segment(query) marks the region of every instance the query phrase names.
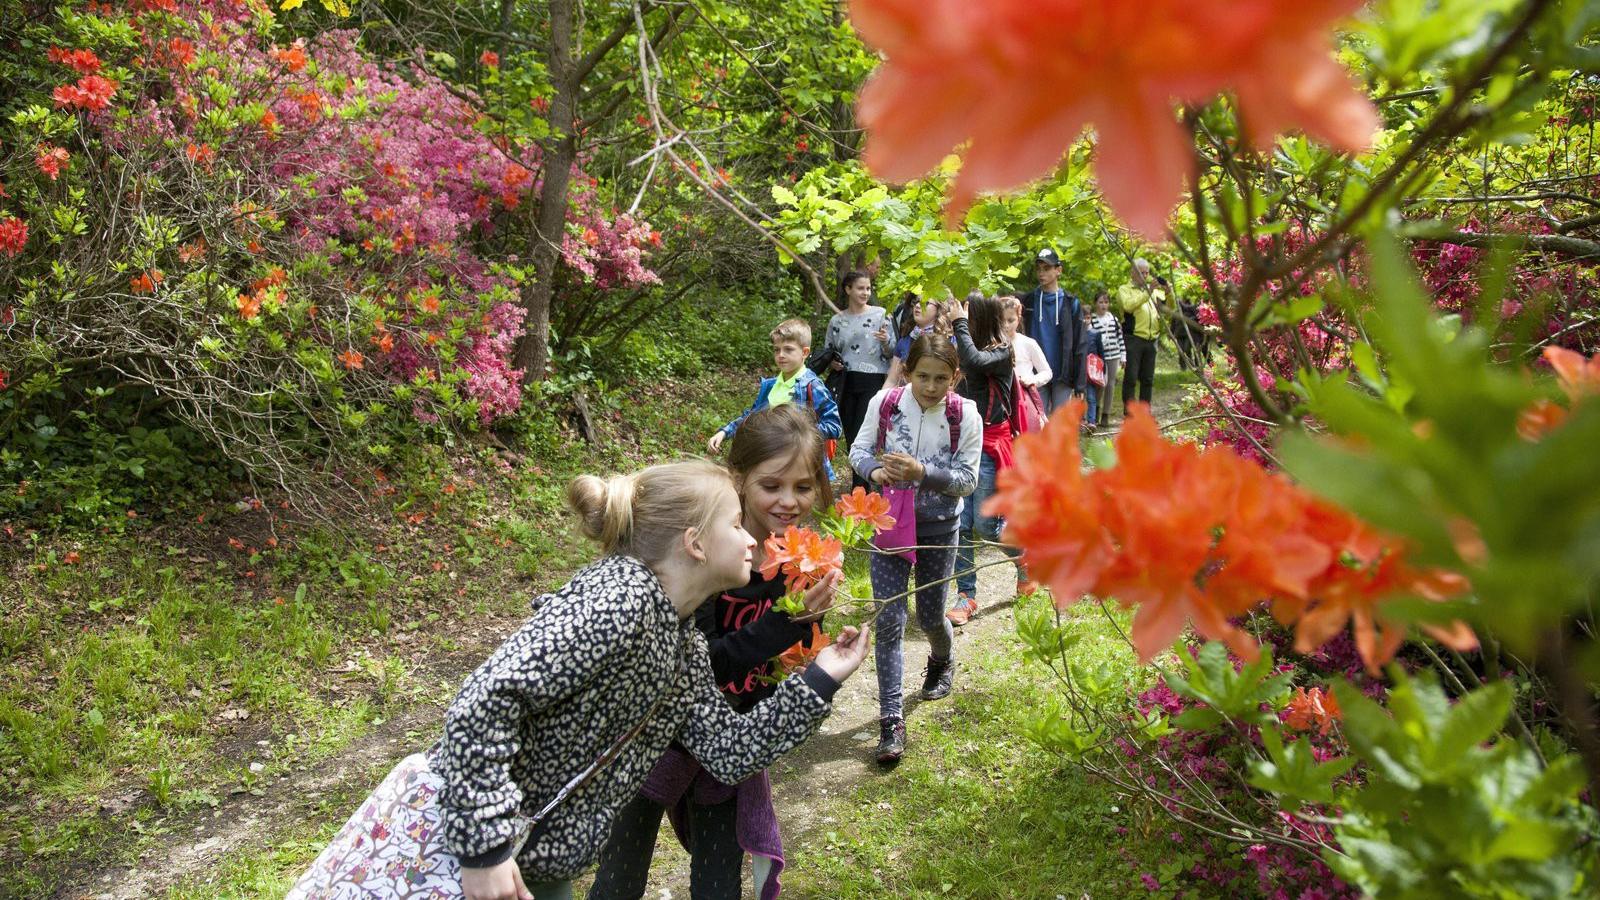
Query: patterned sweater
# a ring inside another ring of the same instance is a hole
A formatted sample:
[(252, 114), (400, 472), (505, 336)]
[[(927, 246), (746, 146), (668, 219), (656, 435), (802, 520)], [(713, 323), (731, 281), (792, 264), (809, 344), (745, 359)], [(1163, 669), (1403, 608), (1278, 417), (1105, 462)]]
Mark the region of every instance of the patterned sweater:
[(576, 877), (597, 859), (618, 810), (633, 798), (653, 765), (672, 742), (681, 743), (717, 780), (733, 785), (766, 767), (810, 736), (828, 714), (837, 683), (816, 665), (781, 684), (772, 696), (741, 716), (726, 703), (713, 675), (705, 638), (691, 620), (681, 622), (655, 574), (639, 559), (611, 555), (579, 571), (565, 587), (534, 600), (534, 614), (469, 677), (447, 712), (443, 737), (430, 752), (430, 763), (444, 783), (440, 798), (446, 845), (469, 867), (493, 866), (508, 857), (518, 832), (517, 815), (530, 815), (646, 715), (663, 689), (669, 693), (646, 727), (615, 760), (536, 828), (517, 858), (525, 877), (548, 882)]

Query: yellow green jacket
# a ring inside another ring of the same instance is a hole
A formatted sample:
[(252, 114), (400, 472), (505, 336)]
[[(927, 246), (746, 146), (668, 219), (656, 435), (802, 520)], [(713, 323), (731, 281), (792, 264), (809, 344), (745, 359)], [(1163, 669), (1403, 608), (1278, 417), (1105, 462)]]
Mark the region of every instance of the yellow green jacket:
[(1164, 293), (1158, 289), (1147, 290), (1130, 284), (1125, 284), (1118, 289), (1116, 297), (1117, 305), (1123, 313), (1133, 315), (1133, 335), (1149, 340), (1157, 340), (1162, 331), (1162, 321), (1163, 315), (1158, 304), (1164, 304), (1165, 298)]

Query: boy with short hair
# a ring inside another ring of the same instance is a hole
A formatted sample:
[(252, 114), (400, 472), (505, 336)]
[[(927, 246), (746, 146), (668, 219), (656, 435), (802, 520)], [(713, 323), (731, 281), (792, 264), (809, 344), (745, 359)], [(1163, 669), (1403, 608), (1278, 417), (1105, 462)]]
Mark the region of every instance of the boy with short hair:
[(1083, 394), (1087, 387), (1086, 353), (1087, 345), (1080, 300), (1061, 286), (1062, 262), (1054, 249), (1044, 248), (1035, 256), (1035, 273), (1038, 286), (1021, 297), (1023, 309), (1020, 331), (1040, 344), (1053, 375), (1050, 383), (1038, 386), (1047, 416), (1066, 404), (1074, 394)]
[[(711, 454), (718, 453), (724, 441), (732, 436), (743, 421), (755, 412), (768, 407), (791, 403), (808, 407), (816, 417), (818, 430), (831, 448), (843, 431), (837, 404), (820, 377), (805, 365), (811, 349), (811, 328), (804, 320), (793, 318), (782, 322), (770, 332), (777, 375), (762, 379), (754, 403), (738, 417), (713, 434), (706, 445)], [(827, 473), (832, 477), (831, 462)]]

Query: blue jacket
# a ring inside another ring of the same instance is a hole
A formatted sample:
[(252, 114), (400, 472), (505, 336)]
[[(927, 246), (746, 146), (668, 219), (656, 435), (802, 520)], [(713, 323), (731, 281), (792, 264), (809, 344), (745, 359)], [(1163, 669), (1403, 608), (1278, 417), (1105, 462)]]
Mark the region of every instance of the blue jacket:
[[(795, 405), (806, 405), (807, 401), (816, 418), (819, 432), (825, 440), (841, 438), (842, 425), (836, 401), (828, 390), (822, 378), (808, 368), (802, 368), (792, 396)], [(777, 380), (777, 376), (762, 378), (754, 404), (722, 428), (725, 438), (731, 439), (738, 428), (750, 415), (769, 406), (768, 397)], [(833, 475), (831, 463), (825, 459), (825, 468), (829, 477)]]
[[(1085, 363), (1087, 347), (1079, 299), (1069, 292), (1064, 297), (1071, 303), (1064, 303), (1059, 311), (1059, 322), (1050, 323), (1058, 334), (1055, 348), (1045, 348), (1047, 359), (1058, 356), (1062, 363), (1058, 367), (1052, 358), (1053, 375), (1052, 383), (1065, 385), (1074, 391), (1083, 392), (1087, 385), (1087, 369)], [(1043, 343), (1041, 339), (1041, 290), (1037, 287), (1020, 297), (1024, 308), (1020, 326), (1023, 333)]]

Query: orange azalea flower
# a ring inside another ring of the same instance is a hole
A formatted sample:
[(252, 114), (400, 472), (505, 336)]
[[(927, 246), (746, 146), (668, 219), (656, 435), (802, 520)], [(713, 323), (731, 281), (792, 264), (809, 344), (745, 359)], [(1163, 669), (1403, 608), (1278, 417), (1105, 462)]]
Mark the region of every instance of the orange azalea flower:
[(1295, 695), (1280, 716), (1281, 721), (1291, 729), (1299, 731), (1317, 730), (1322, 735), (1326, 736), (1342, 715), (1334, 695), (1315, 686), (1309, 690), (1302, 687), (1296, 689)]
[(260, 296), (242, 292), (236, 299), (236, 304), (240, 317), (248, 321), (253, 319), (259, 315), (262, 303)]
[(783, 536), (769, 535), (764, 544), (764, 561), (760, 569), (764, 578), (772, 579), (781, 571), (785, 576), (786, 585), (790, 590), (805, 589), (819, 581), (829, 572), (843, 567), (843, 547), (840, 541), (823, 537), (810, 529), (789, 526)]
[(358, 370), (364, 368), (364, 358), (361, 353), (352, 349), (349, 349), (340, 353), (337, 357), (347, 370)]
[(180, 262), (188, 264), (204, 258), (207, 248), (204, 238), (179, 246), (178, 255)]
[(389, 353), (393, 351), (395, 342), (392, 334), (385, 332), (381, 334), (374, 334), (371, 338), (371, 343), (383, 353)]
[(979, 192), (1011, 190), (1050, 172), (1086, 126), (1093, 126), (1099, 142), (1097, 177), (1109, 203), (1126, 222), (1148, 237), (1159, 237), (1193, 167), (1192, 150), (1175, 117), (1174, 105), (1205, 103), (1220, 92), (1232, 91), (1253, 145), (1268, 148), (1279, 132), (1299, 128), (1343, 150), (1364, 149), (1378, 124), (1376, 111), (1345, 69), (1330, 56), (1332, 24), (1362, 6), (1360, 0), (1157, 0), (986, 0), (852, 0), (850, 19), (865, 41), (888, 56), (861, 93), (859, 115), (868, 135), (863, 158), (875, 175), (897, 182), (922, 176), (959, 145), (967, 144), (959, 177), (951, 188), (947, 219), (954, 224)]
[(37, 148), (36, 161), (36, 167), (52, 181), (56, 181), (60, 173), (70, 160), (70, 154), (64, 147), (41, 145)]
[[(1432, 601), (1443, 601), (1468, 589), (1465, 577), (1435, 569), (1420, 570), (1406, 563), (1404, 542), (1384, 534), (1348, 512), (1316, 499), (1307, 503), (1305, 530), (1334, 551), (1334, 560), (1310, 585), (1311, 604), (1295, 608), (1280, 604), (1273, 611), (1282, 623), (1296, 625), (1296, 650), (1305, 654), (1324, 644), (1350, 623), (1359, 652), (1369, 672), (1376, 675), (1381, 665), (1391, 659), (1405, 638), (1405, 625), (1380, 611), (1381, 601), (1397, 595), (1409, 595)], [(1464, 623), (1455, 621), (1442, 626), (1423, 623), (1421, 629), (1452, 649), (1463, 651), (1477, 647), (1476, 637)]]
[(433, 314), (438, 313), (441, 307), (440, 298), (436, 292), (431, 291), (424, 294), (419, 298), (418, 305), (421, 311), (428, 314)]
[[(1229, 621), (1268, 601), (1280, 622), (1297, 625), (1297, 649), (1308, 653), (1351, 622), (1361, 654), (1371, 670), (1391, 658), (1405, 634), (1404, 626), (1381, 613), (1377, 605), (1393, 595), (1410, 595), (1438, 601), (1460, 593), (1468, 586), (1458, 574), (1408, 565), (1404, 544), (1223, 447), (1205, 449), (1165, 440), (1145, 405), (1134, 406), (1118, 438), (1115, 468), (1082, 473), (1077, 428), (1085, 406), (1078, 400), (1053, 417), (1043, 431), (1017, 440), (1015, 466), (999, 475), (997, 492), (983, 511), (1006, 518), (1005, 542), (1022, 547), (1029, 570), (1052, 587), (1058, 606), (1067, 607), (1088, 592), (1136, 609), (1130, 637), (1143, 662), (1169, 647), (1188, 625), (1206, 639), (1225, 641), (1240, 657), (1255, 658), (1255, 641)], [(1476, 645), (1471, 631), (1460, 622), (1420, 627), (1458, 650)]]
[(1555, 371), (1561, 384), (1569, 399), (1576, 403), (1584, 395), (1600, 395), (1600, 353), (1587, 359), (1580, 353), (1560, 347), (1545, 348), (1543, 355)]
[(480, 62), (485, 66), (492, 69), (497, 69), (500, 64), (499, 54), (491, 50), (484, 50), (480, 56)]
[(885, 531), (894, 527), (895, 519), (889, 515), (889, 501), (879, 493), (869, 493), (862, 487), (858, 487), (851, 493), (841, 498), (835, 505), (835, 512), (844, 517), (868, 522), (878, 531)]
[(1550, 399), (1540, 399), (1520, 413), (1517, 422), (1517, 431), (1520, 437), (1529, 441), (1536, 441), (1565, 422), (1569, 411)]
[(801, 670), (814, 661), (819, 653), (831, 643), (831, 637), (819, 627), (819, 623), (812, 623), (812, 634), (808, 639), (798, 642), (779, 655), (778, 662), (781, 669), (786, 672), (793, 672)]

